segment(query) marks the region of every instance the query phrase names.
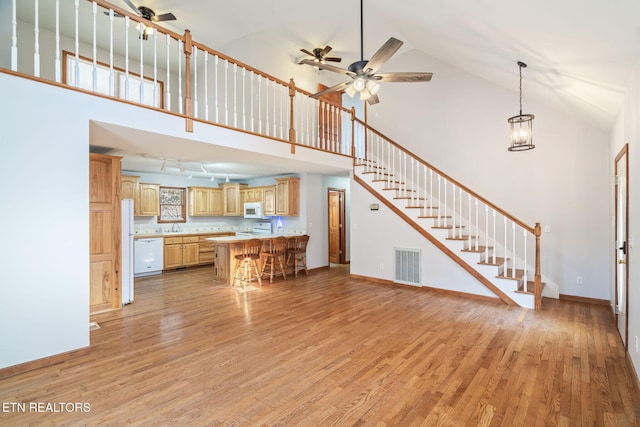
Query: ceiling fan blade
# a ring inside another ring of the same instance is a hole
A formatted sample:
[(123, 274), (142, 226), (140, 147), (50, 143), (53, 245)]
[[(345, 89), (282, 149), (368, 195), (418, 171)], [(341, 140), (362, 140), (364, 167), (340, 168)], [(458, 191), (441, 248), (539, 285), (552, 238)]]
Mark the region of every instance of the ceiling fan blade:
[(324, 59), (325, 61), (334, 62), (341, 62), (342, 60), (342, 58), (336, 57), (325, 57)]
[(374, 73), (384, 65), (397, 51), (403, 44), (403, 42), (395, 38), (391, 37), (371, 58), (363, 69), (368, 71), (369, 74)]
[(424, 72), (391, 72), (389, 73), (382, 73), (374, 75), (374, 80), (378, 82), (427, 82), (431, 80), (433, 74)]
[(347, 82), (340, 83), (315, 94), (314, 94), (310, 97), (317, 99), (321, 97), (326, 94), (334, 92), (339, 92), (344, 90), (353, 82), (349, 81), (345, 81)]
[(320, 55), (321, 57), (325, 57), (332, 49), (332, 47), (328, 45), (323, 49), (321, 50)]
[(171, 13), (166, 13), (164, 14), (163, 14), (152, 17), (152, 21), (157, 22), (165, 21), (176, 20), (177, 18)]
[(367, 99), (366, 102), (370, 105), (374, 105), (380, 102), (378, 95), (373, 95)]
[(322, 69), (324, 69), (345, 75), (347, 75), (353, 78), (356, 74), (348, 70), (337, 67), (329, 64), (323, 63), (308, 59), (304, 59), (298, 64), (305, 64)]
[(137, 6), (136, 6), (129, 0), (122, 0), (133, 10), (134, 10), (137, 15), (141, 15), (141, 14)]
[(300, 49), (300, 51), (310, 56), (314, 57), (314, 54), (308, 50), (306, 49)]

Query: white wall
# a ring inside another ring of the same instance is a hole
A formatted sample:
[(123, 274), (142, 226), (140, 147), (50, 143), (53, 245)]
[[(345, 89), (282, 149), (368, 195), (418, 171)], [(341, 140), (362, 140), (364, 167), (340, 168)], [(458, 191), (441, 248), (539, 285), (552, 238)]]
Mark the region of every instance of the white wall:
[[(585, 123), (529, 100), (526, 95), (526, 79), (524, 83), (524, 113), (534, 113), (534, 150), (517, 153), (508, 152), (508, 128), (506, 119), (518, 113), (518, 93), (509, 91), (425, 55), (414, 51), (394, 59), (388, 69), (435, 72), (431, 83), (383, 83), (379, 93), (381, 103), (369, 108), (369, 121), (376, 128), (430, 163), (532, 226), (537, 222), (550, 227), (551, 232), (542, 234), (542, 271), (547, 295), (567, 294), (608, 300), (611, 266), (608, 246), (610, 215), (609, 156), (607, 135)], [(576, 285), (576, 276), (583, 276), (584, 285)]]
[[(623, 147), (628, 142), (629, 170), (629, 230), (628, 241), (634, 245), (629, 248), (628, 257), (629, 268), (628, 317), (628, 351), (635, 368), (636, 374), (640, 374), (640, 352), (635, 348), (635, 343), (640, 337), (640, 251), (638, 251), (640, 234), (640, 193), (638, 189), (640, 181), (640, 81), (640, 67), (635, 70), (627, 96), (626, 105), (617, 118), (616, 123), (610, 137), (610, 152), (608, 158), (612, 175), (615, 157)], [(613, 262), (615, 243), (614, 225), (613, 218), (610, 223), (611, 235), (608, 245), (610, 258)], [(610, 296), (613, 305), (615, 289), (613, 271), (611, 275)], [(610, 197), (610, 205), (613, 206), (614, 198)], [(613, 192), (613, 183), (610, 184)]]
[[(89, 121), (82, 107), (82, 95), (0, 73), (0, 86), (4, 101), (0, 106), (3, 124), (0, 128), (0, 157), (4, 159), (0, 174), (0, 184), (4, 198), (0, 216), (3, 248), (0, 265), (4, 277), (0, 281), (0, 324), (3, 332), (0, 368), (88, 346), (89, 342), (89, 274), (88, 193)], [(64, 114), (52, 114), (51, 111), (64, 111)]]

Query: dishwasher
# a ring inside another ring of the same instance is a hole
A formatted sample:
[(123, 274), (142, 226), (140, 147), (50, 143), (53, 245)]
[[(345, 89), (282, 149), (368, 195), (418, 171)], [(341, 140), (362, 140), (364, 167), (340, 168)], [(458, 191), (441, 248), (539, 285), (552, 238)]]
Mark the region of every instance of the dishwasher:
[(163, 238), (142, 238), (135, 240), (134, 251), (134, 277), (139, 277), (148, 275), (159, 274), (162, 272), (163, 264)]

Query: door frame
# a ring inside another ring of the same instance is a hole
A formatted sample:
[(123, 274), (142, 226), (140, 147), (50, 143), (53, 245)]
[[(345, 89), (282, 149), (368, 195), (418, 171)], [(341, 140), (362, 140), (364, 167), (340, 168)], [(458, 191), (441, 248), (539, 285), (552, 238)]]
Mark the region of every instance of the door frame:
[(339, 233), (339, 243), (340, 251), (339, 264), (346, 264), (346, 189), (334, 188), (329, 187), (327, 193), (327, 209), (328, 215), (327, 230), (328, 242), (327, 249), (328, 258), (330, 261), (330, 239), (331, 239), (329, 227), (331, 221), (330, 214), (331, 216), (330, 197), (332, 192), (336, 192), (340, 193), (339, 204), (339, 222), (342, 226)]
[[(619, 224), (618, 223), (618, 184), (617, 180), (619, 163), (624, 160), (625, 170), (625, 196), (626, 201), (625, 206), (625, 224), (621, 225), (625, 228), (625, 238), (628, 243), (629, 219), (629, 167), (628, 144), (625, 144), (615, 158), (614, 165), (614, 256), (614, 269), (615, 273), (614, 286), (614, 320), (619, 334), (618, 323), (618, 312), (617, 308), (619, 304), (618, 298), (619, 292), (618, 285), (619, 287), (618, 266), (618, 250), (621, 250), (618, 246), (617, 237)], [(628, 350), (629, 305), (629, 258), (627, 249), (626, 263), (624, 268), (625, 272), (625, 276), (623, 285), (625, 290), (625, 300), (624, 304), (625, 310), (625, 338), (620, 334), (625, 350)], [(630, 246), (626, 243), (627, 248)]]

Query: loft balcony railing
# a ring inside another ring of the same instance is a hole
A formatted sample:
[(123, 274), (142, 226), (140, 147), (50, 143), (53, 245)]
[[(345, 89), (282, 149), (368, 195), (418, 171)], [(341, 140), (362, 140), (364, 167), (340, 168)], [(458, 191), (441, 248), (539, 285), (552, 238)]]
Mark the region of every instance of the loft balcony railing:
[(192, 131), (194, 120), (219, 125), (289, 143), (292, 151), (299, 145), (352, 157), (352, 127), (341, 124), (351, 122), (355, 112), (325, 101), (311, 98), (310, 93), (298, 88), (293, 80), (284, 81), (227, 56), (193, 40), (191, 33), (178, 34), (103, 0), (12, 0), (10, 62), (9, 66), (0, 61), (0, 66), (38, 78), (157, 109), (185, 117), (187, 131)]
[[(295, 86), (294, 80), (284, 81), (227, 56), (193, 40), (191, 33), (178, 34), (103, 0), (11, 0), (11, 26), (0, 24), (0, 28), (10, 29), (9, 58), (0, 57), (0, 67), (23, 76), (29, 76), (77, 90), (117, 99), (183, 117), (187, 131), (193, 131), (194, 120), (226, 127), (290, 144), (292, 153), (301, 146), (351, 157), (379, 174), (379, 179), (398, 180), (387, 184), (398, 186), (404, 195), (409, 195), (412, 205), (422, 203), (427, 216), (435, 217), (438, 224), (451, 226), (461, 240), (464, 225), (469, 248), (484, 248), (486, 257), (496, 263), (496, 256), (511, 260), (508, 275), (515, 276), (524, 270), (525, 285), (531, 273), (535, 286), (535, 306), (539, 309), (541, 298), (540, 251), (540, 225), (529, 226), (475, 193), (356, 118), (355, 112), (326, 101), (312, 98), (310, 93)], [(6, 46), (0, 46), (0, 52), (6, 52)]]

